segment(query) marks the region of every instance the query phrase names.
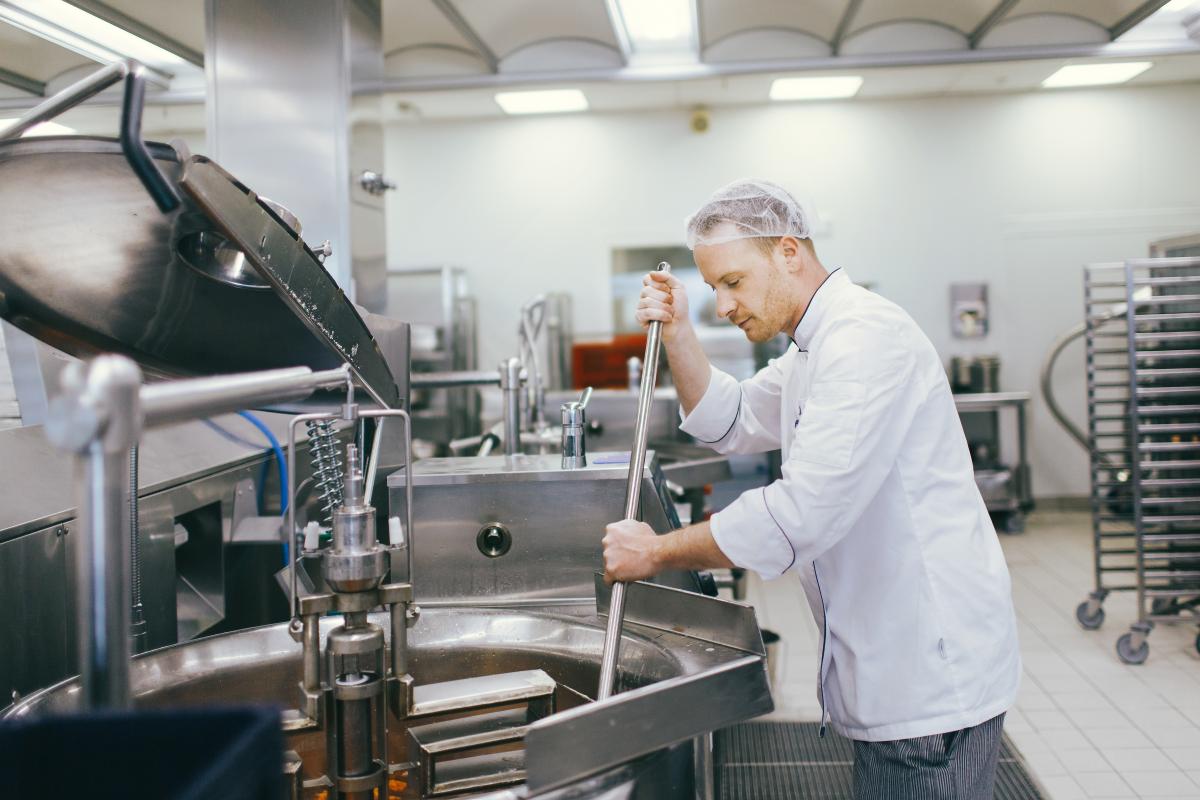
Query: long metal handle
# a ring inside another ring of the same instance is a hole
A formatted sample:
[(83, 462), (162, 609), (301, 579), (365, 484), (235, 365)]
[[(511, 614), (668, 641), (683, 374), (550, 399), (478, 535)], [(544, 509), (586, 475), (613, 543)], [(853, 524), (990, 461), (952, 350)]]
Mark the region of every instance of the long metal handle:
[[(649, 326), (633, 444), (631, 452), (626, 486), (625, 519), (638, 519), (640, 515), (640, 493), (646, 458), (649, 418), (655, 388), (660, 350), (662, 323), (654, 320)], [(601, 664), (600, 679), (597, 700), (604, 700), (611, 696), (615, 688), (617, 664), (619, 660), (626, 584), (618, 582), (612, 588), (606, 632)], [(670, 271), (670, 265), (666, 262), (659, 262), (658, 271)]]
[(0, 140), (19, 137), (34, 126), (53, 118), (123, 80), (126, 82), (122, 108), (119, 140), (124, 154), (132, 169), (163, 213), (169, 213), (180, 206), (181, 200), (177, 190), (164, 176), (150, 155), (141, 136), (142, 115), (145, 94), (144, 67), (136, 61), (124, 60), (109, 65), (68, 87), (32, 109), (12, 124), (0, 131)]

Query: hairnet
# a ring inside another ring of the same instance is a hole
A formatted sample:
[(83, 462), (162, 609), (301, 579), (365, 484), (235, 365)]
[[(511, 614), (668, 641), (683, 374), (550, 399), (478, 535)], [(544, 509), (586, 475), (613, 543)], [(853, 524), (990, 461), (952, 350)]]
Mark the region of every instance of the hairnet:
[(792, 195), (780, 186), (764, 180), (748, 179), (737, 181), (717, 190), (703, 206), (686, 221), (686, 241), (690, 250), (699, 245), (710, 245), (747, 238), (792, 236), (805, 239), (811, 236), (807, 218), (802, 208)]

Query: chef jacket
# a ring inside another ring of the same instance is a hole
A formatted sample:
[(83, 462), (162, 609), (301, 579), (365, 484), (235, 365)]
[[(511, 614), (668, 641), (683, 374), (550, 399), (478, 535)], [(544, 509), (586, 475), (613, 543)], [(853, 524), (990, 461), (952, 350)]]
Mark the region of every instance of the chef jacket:
[(865, 741), (893, 740), (950, 732), (982, 723), (1006, 711), (1014, 703), (1021, 669), (1009, 574), (997, 536), (974, 480), (970, 453), (945, 374), (934, 347), (912, 319), (895, 304), (852, 283), (844, 271), (835, 269), (818, 289), (794, 332), (793, 346), (754, 376), (740, 382), (714, 367), (708, 389), (680, 428), (720, 453), (754, 453), (782, 449), (782, 479), (747, 492), (711, 518), (711, 533), (723, 553), (736, 564), (770, 578), (797, 572), (823, 639), (817, 684), (823, 715), (842, 736)]

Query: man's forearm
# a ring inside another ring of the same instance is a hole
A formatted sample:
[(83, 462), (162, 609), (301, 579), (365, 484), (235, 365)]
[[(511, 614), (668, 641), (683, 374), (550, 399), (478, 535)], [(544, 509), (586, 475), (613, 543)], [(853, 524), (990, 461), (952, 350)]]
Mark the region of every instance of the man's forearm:
[(664, 330), (664, 344), (666, 348), (672, 377), (680, 403), (685, 414), (690, 414), (703, 397), (708, 388), (711, 377), (710, 363), (699, 342), (694, 329), (689, 325), (683, 325), (669, 337)]
[(720, 549), (712, 535), (710, 523), (706, 521), (655, 538), (655, 559), (660, 570), (672, 569), (677, 570), (697, 570), (719, 568), (728, 568), (736, 566)]

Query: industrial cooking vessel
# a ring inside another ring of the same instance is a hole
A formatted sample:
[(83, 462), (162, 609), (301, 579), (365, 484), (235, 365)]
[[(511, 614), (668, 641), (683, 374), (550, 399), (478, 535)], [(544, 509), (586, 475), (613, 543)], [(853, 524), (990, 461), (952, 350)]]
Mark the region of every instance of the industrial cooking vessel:
[[(209, 159), (189, 154), (184, 146), (141, 141), (142, 79), (138, 65), (118, 62), (75, 85), (0, 132), (0, 216), (5, 234), (0, 237), (0, 316), (39, 339), (77, 357), (118, 352), (132, 357), (146, 370), (162, 377), (230, 373), (303, 365), (319, 371), (348, 364), (375, 400), (393, 406), (399, 397), (395, 379), (363, 319), (300, 236), (299, 222), (282, 207), (259, 197)], [(122, 79), (127, 83), (119, 138), (61, 137), (16, 138), (24, 131)]]

